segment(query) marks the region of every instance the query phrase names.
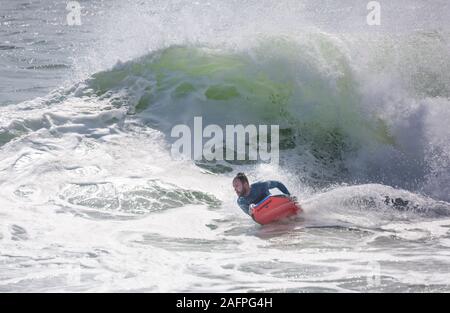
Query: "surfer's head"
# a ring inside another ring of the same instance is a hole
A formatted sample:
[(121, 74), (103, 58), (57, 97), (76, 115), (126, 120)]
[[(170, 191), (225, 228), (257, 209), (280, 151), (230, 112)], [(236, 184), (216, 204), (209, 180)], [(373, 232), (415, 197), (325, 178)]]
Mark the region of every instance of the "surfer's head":
[(245, 196), (249, 194), (250, 188), (248, 179), (244, 173), (238, 173), (234, 179), (233, 180), (233, 186), (237, 195), (240, 196)]

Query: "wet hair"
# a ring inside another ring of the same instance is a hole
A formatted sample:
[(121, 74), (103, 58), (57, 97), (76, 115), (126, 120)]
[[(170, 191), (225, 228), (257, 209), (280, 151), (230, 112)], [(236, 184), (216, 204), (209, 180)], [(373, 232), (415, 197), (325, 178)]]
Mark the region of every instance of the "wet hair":
[(237, 180), (236, 179), (240, 180), (242, 184), (246, 183), (249, 184), (248, 178), (247, 177), (244, 173), (240, 172), (241, 173), (237, 173), (237, 174), (233, 180)]

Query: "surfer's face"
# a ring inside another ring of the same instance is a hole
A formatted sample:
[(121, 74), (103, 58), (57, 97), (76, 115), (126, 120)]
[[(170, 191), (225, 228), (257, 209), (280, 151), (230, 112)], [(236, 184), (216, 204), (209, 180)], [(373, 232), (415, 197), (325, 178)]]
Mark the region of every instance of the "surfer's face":
[(238, 196), (244, 196), (247, 194), (248, 186), (249, 188), (248, 184), (244, 183), (242, 183), (239, 179), (235, 179), (234, 181), (233, 179), (233, 186), (235, 191)]

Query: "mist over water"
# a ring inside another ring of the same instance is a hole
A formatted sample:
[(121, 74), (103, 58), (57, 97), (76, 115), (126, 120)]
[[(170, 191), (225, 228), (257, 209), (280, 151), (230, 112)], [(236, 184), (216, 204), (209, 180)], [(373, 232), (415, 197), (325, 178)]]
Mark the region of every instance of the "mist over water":
[[(82, 26), (67, 26), (65, 2), (43, 0), (25, 4), (7, 1), (1, 13), (0, 78), (0, 291), (223, 291), (227, 292), (270, 291), (449, 291), (450, 278), (448, 270), (450, 213), (450, 89), (449, 5), (440, 0), (426, 5), (420, 1), (382, 3), (381, 26), (367, 26), (367, 1), (346, 1), (342, 4), (330, 1), (153, 1), (137, 3), (129, 1), (82, 1)], [(194, 116), (202, 116), (204, 124), (280, 125), (280, 164), (176, 161), (172, 159), (170, 131), (175, 124), (192, 124)], [(280, 179), (299, 200), (305, 213), (292, 220), (259, 227), (238, 208), (231, 182), (236, 172), (246, 172), (251, 180)], [(380, 284), (373, 285), (369, 279), (379, 267)]]

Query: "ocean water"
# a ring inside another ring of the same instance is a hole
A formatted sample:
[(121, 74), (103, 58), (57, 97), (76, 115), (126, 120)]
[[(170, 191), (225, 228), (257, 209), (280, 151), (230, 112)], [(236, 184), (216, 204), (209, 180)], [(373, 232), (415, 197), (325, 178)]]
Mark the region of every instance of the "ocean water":
[[(182, 292), (450, 292), (450, 46), (449, 1), (399, 1), (381, 4), (381, 26), (367, 26), (367, 1), (188, 1), (81, 1), (81, 25), (68, 25), (66, 2), (54, 0), (21, 1), (3, 0), (0, 6), (0, 292), (115, 292), (119, 291)], [(170, 153), (172, 126), (192, 123), (194, 116), (202, 116), (204, 124), (280, 124), (280, 165), (259, 162), (201, 162), (173, 160)], [(236, 172), (245, 171), (251, 180), (280, 179), (298, 199), (305, 212), (293, 219), (263, 226), (257, 225), (238, 208), (231, 182)]]

